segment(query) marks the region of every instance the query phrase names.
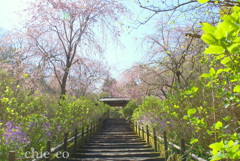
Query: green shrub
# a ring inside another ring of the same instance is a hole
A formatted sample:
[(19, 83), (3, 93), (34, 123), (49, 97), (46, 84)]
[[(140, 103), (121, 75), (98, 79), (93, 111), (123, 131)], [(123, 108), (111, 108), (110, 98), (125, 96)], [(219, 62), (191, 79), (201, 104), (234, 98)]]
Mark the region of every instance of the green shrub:
[(129, 102), (128, 103), (124, 108), (123, 106), (123, 111), (124, 117), (128, 120), (130, 120), (132, 117), (133, 112), (137, 107), (137, 105), (135, 101), (133, 100), (132, 100)]

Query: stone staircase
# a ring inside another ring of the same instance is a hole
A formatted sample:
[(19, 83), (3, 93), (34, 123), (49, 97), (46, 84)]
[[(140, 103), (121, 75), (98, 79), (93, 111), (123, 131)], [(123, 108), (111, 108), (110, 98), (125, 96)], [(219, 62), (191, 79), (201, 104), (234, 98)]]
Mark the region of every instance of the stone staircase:
[(159, 153), (153, 151), (151, 147), (146, 144), (146, 142), (136, 135), (124, 119), (117, 119), (106, 119), (103, 124), (103, 129), (94, 136), (82, 147), (80, 147), (76, 153), (72, 153), (67, 160), (70, 161), (80, 161), (78, 160), (87, 161), (92, 161), (101, 160), (103, 161), (108, 160), (127, 161), (131, 160), (138, 161), (144, 160), (149, 161), (164, 161), (164, 158), (160, 158)]

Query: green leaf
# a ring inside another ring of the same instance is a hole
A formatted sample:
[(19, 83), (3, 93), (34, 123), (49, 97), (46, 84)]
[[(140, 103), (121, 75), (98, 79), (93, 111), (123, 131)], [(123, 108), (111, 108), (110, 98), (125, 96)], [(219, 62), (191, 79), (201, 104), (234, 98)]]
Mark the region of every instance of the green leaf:
[(222, 28), (222, 23), (219, 23), (217, 29), (218, 30), (216, 30), (214, 35), (216, 39), (220, 40), (226, 37), (226, 30), (225, 30), (223, 26)]
[(224, 144), (222, 140), (221, 142), (217, 142), (209, 145), (210, 148), (214, 150), (219, 151), (223, 148), (224, 148)]
[(236, 85), (233, 90), (233, 92), (240, 93), (240, 85)]
[(207, 2), (211, 0), (198, 0), (199, 3), (203, 3), (202, 4)]
[(206, 33), (214, 34), (215, 30), (216, 32), (216, 27), (213, 26), (208, 23), (202, 23), (202, 30)]
[[(235, 152), (239, 150), (240, 145), (238, 143), (236, 146), (235, 144), (232, 148), (232, 152)], [(232, 140), (231, 139), (231, 141), (232, 141)]]
[[(214, 155), (217, 155), (218, 153), (218, 151), (214, 149), (213, 148), (212, 153)], [(212, 156), (214, 157), (216, 156), (214, 156)], [(212, 161), (212, 160), (211, 159), (211, 161)]]
[(211, 75), (207, 73), (205, 73), (200, 76), (201, 77), (206, 78), (211, 77)]
[(190, 144), (193, 144), (199, 141), (199, 140), (194, 138), (193, 140), (192, 138)]
[(225, 50), (222, 46), (218, 46), (210, 45), (209, 47), (205, 49), (204, 53), (207, 54), (222, 54), (226, 51)]
[(223, 22), (218, 24), (217, 29), (218, 30), (216, 30), (214, 35), (216, 39), (220, 39), (218, 40), (225, 38), (225, 40), (227, 36), (231, 34), (229, 33), (232, 32), (234, 30), (238, 30), (237, 24), (236, 26), (234, 23), (233, 23), (227, 20)]
[(29, 75), (27, 74), (22, 75), (25, 77), (23, 78), (28, 78)]
[(206, 33), (202, 35), (201, 38), (204, 42), (211, 45), (215, 45), (218, 46), (218, 41), (212, 34)]
[(238, 28), (238, 26), (232, 22), (228, 20), (226, 20), (223, 22), (223, 26), (226, 30), (227, 28), (227, 32), (231, 32), (231, 31), (239, 29)]
[(240, 41), (240, 37), (239, 37), (235, 38), (236, 39), (232, 42), (236, 42), (239, 43)]
[(221, 64), (225, 65), (226, 64), (230, 61), (231, 61), (231, 58), (229, 57), (224, 57), (226, 58), (222, 59)]
[(236, 21), (235, 17), (234, 17), (230, 15), (225, 14), (221, 19), (224, 20), (230, 21), (236, 23)]
[(218, 121), (215, 125), (215, 127), (217, 130), (221, 129), (223, 125), (222, 126), (222, 122)]
[(0, 100), (4, 103), (8, 103), (9, 102), (9, 98), (4, 97)]
[(189, 116), (188, 115), (184, 115), (183, 118), (184, 120), (188, 120), (189, 118)]
[(238, 43), (234, 43), (229, 47), (227, 48), (230, 53), (232, 53), (239, 49), (240, 44)]
[(228, 143), (228, 147), (232, 147), (234, 145), (234, 141), (232, 140), (231, 139)]
[(195, 93), (196, 92), (197, 92), (199, 88), (197, 87), (193, 87), (192, 86), (191, 91)]
[(214, 75), (216, 73), (214, 68), (211, 68), (209, 71), (210, 76), (211, 75)]
[(233, 159), (239, 159), (240, 157), (240, 151), (236, 152), (233, 156)]
[(218, 75), (224, 71), (224, 69), (218, 69), (216, 73)]
[(188, 116), (190, 116), (196, 113), (196, 109), (189, 109), (187, 113), (188, 113)]
[(223, 70), (224, 72), (228, 72), (232, 69), (230, 68), (224, 68)]
[(220, 153), (218, 154), (217, 154), (213, 156), (211, 161), (222, 160), (220, 159), (226, 158), (225, 154)]

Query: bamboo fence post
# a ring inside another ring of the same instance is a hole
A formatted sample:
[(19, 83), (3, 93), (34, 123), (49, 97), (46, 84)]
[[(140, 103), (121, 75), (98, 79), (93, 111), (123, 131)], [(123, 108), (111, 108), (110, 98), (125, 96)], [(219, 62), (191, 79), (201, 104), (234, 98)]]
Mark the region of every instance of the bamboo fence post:
[(67, 151), (67, 143), (68, 137), (68, 133), (64, 133), (64, 143), (63, 147), (64, 151)]
[(154, 146), (154, 151), (157, 152), (157, 140), (155, 127), (153, 128), (153, 132)]
[(84, 126), (82, 126), (82, 145), (84, 145)]
[(9, 160), (7, 161), (16, 161), (15, 151), (9, 151)]
[(142, 139), (144, 140), (145, 139), (144, 136), (144, 126), (142, 126)]
[(136, 134), (137, 132), (137, 124), (138, 126), (137, 121), (135, 126), (136, 128)]
[(140, 138), (141, 134), (139, 133), (141, 133), (140, 126), (139, 124), (138, 129), (138, 134)]
[(167, 161), (168, 157), (168, 145), (166, 132), (165, 131), (163, 132), (164, 138), (164, 143), (165, 157), (165, 161)]
[(89, 132), (90, 130), (89, 135), (89, 140), (92, 135), (92, 122), (90, 123), (90, 127)]
[(89, 138), (89, 125), (87, 125), (86, 134), (86, 139), (88, 142)]
[[(46, 149), (46, 153), (47, 153), (49, 154), (45, 154), (46, 160), (46, 161), (50, 161), (51, 155), (51, 141), (49, 140), (48, 139)], [(46, 156), (47, 155), (49, 156)]]
[(149, 133), (149, 129), (147, 124), (146, 126), (146, 132), (147, 140), (147, 144), (150, 145)]
[(77, 149), (77, 141), (78, 137), (77, 139), (78, 133), (77, 127), (75, 130), (74, 141), (74, 150), (76, 153)]
[(185, 147), (185, 143), (184, 139), (181, 139), (181, 154), (182, 156), (181, 161), (186, 161)]

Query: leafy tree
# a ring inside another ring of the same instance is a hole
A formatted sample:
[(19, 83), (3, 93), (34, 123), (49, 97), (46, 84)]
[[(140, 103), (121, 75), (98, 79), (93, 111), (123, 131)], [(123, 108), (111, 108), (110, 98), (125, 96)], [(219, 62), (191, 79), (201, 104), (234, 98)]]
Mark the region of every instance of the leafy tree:
[[(239, 50), (238, 52), (239, 44), (239, 23), (240, 7), (234, 6), (233, 9), (233, 13), (230, 15), (225, 14), (222, 18), (222, 22), (219, 22), (216, 27), (211, 25), (207, 23), (204, 23), (202, 28), (205, 33), (202, 36), (203, 41), (209, 45), (209, 47), (205, 49), (204, 53), (210, 55), (214, 58), (212, 62), (212, 67), (208, 73), (201, 75), (205, 78), (209, 78), (209, 81), (208, 85), (216, 86), (220, 88), (215, 93), (216, 97), (223, 97), (224, 99), (223, 106), (238, 115), (240, 98), (239, 99), (240, 87), (239, 83), (240, 81), (240, 73)], [(209, 146), (212, 150), (213, 155), (212, 160), (229, 159), (240, 159), (239, 136), (239, 122), (239, 118), (237, 118), (233, 115), (228, 113), (228, 116), (232, 119), (233, 123), (233, 127), (237, 127), (233, 130), (234, 134), (225, 136), (225, 135), (217, 137), (222, 141), (214, 143)], [(218, 121), (216, 119), (215, 129), (221, 130), (223, 125), (222, 124), (222, 120)], [(220, 63), (221, 64), (221, 68), (217, 70), (213, 69)], [(214, 105), (216, 100), (213, 100)]]
[(135, 101), (133, 100), (132, 100), (129, 102), (128, 103), (124, 108), (123, 106), (123, 111), (124, 117), (128, 120), (130, 120), (134, 111), (137, 107), (137, 105)]
[[(214, 161), (223, 159), (227, 160), (238, 159), (240, 158), (239, 141), (239, 104), (240, 100), (239, 95), (239, 77), (240, 73), (239, 62), (239, 40), (239, 19), (240, 7), (234, 6), (231, 14), (225, 14), (221, 17), (221, 21), (215, 26), (208, 23), (203, 23), (202, 26), (204, 33), (200, 38), (209, 45), (204, 49), (204, 55), (200, 55), (200, 61), (202, 66), (208, 64), (209, 68), (208, 72), (202, 74), (199, 78), (189, 82), (188, 86), (184, 88), (179, 88), (176, 83), (167, 93), (168, 96), (165, 100), (161, 101), (154, 97), (146, 97), (143, 101), (133, 113), (133, 119), (145, 124), (150, 124), (161, 130), (160, 133), (165, 130), (171, 138), (180, 139), (183, 135), (192, 148), (189, 149), (206, 158), (208, 157), (204, 152), (211, 150), (212, 157), (210, 159)], [(181, 67), (186, 68), (186, 66)]]

